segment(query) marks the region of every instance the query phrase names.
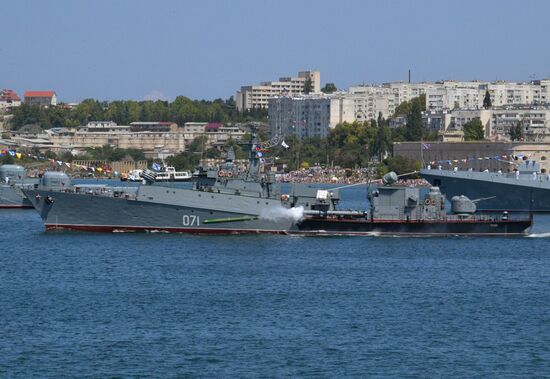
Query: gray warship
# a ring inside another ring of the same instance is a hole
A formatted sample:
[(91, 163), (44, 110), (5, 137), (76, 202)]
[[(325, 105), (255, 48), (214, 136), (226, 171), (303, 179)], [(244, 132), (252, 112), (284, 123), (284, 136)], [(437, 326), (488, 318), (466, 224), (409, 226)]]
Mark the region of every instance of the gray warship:
[(304, 217), (298, 225), (299, 230), (305, 234), (324, 235), (344, 235), (423, 236), (523, 236), (528, 234), (532, 226), (532, 214), (510, 216), (508, 212), (498, 212), (491, 214), (478, 214), (476, 202), (463, 195), (452, 197), (450, 213), (446, 208), (446, 197), (438, 187), (432, 187), (422, 196), (422, 188), (395, 185), (397, 178), (396, 173), (390, 172), (383, 177), (383, 186), (368, 189), (370, 209), (366, 211), (332, 211), (328, 209), (304, 210)]
[(438, 187), (449, 196), (465, 195), (473, 199), (483, 199), (478, 205), (478, 210), (489, 211), (499, 211), (503, 210), (525, 212), (550, 212), (550, 175), (541, 172), (539, 163), (530, 160), (515, 162), (510, 162), (516, 168), (511, 172), (504, 172), (500, 170), (495, 172), (486, 171), (460, 170), (456, 169), (450, 170), (444, 170), (440, 166), (436, 168), (428, 167), (420, 170), (420, 175), (433, 185)]
[(21, 188), (32, 188), (38, 183), (38, 179), (28, 177), (25, 168), (19, 165), (10, 164), (0, 165), (0, 208), (32, 208), (33, 206), (23, 193)]
[(482, 235), (525, 235), (532, 224), (532, 217), (511, 219), (506, 213), (495, 216), (476, 214), (475, 204), (466, 197), (452, 198), (452, 209), (450, 214), (445, 211), (445, 198), (436, 186), (422, 198), (419, 188), (395, 186), (396, 174), (392, 173), (384, 177), (384, 186), (369, 190), (370, 209), (364, 210), (338, 210), (339, 188), (327, 189), (312, 188), (295, 184), (287, 194), (282, 193), (272, 174), (261, 174), (259, 159), (252, 144), (247, 167), (241, 167), (235, 163), (232, 151), (228, 153), (225, 162), (218, 166), (199, 168), (191, 189), (179, 188), (155, 182), (155, 172), (145, 170), (142, 175), (146, 183), (139, 186), (135, 193), (113, 191), (97, 193), (70, 188), (61, 190), (27, 189), (23, 190), (44, 221), (46, 230), (57, 229), (109, 232), (150, 231), (219, 234), (269, 233), (274, 234), (319, 235), (394, 235), (417, 236)]
[[(24, 192), (44, 221), (46, 229), (64, 229), (111, 232), (122, 231), (151, 231), (223, 234), (260, 233), (285, 234), (294, 228), (304, 209), (316, 210), (317, 190), (306, 186), (294, 186), (288, 194), (282, 194), (273, 174), (262, 174), (260, 160), (256, 150), (257, 142), (249, 144), (248, 167), (242, 167), (235, 163), (235, 157), (232, 149), (228, 152), (224, 163), (218, 166), (200, 167), (194, 178), (192, 188), (177, 188), (166, 183), (155, 183), (155, 172), (146, 169), (142, 174), (145, 182), (133, 193), (120, 192), (92, 193), (71, 188), (58, 190), (23, 189)], [(333, 190), (328, 210), (335, 210), (332, 205), (338, 202), (338, 190)]]

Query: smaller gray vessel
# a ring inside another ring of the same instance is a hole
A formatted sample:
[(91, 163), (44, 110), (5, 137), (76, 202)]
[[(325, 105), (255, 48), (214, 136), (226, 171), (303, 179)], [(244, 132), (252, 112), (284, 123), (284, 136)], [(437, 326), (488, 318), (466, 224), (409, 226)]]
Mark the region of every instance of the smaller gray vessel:
[(318, 235), (374, 235), (407, 236), (500, 236), (527, 235), (532, 225), (532, 219), (530, 215), (512, 217), (506, 212), (491, 214), (480, 214), (476, 212), (476, 203), (465, 196), (453, 196), (451, 200), (451, 212), (446, 210), (446, 199), (438, 187), (433, 187), (423, 196), (419, 187), (407, 187), (394, 185), (398, 177), (393, 171), (383, 177), (384, 186), (370, 189), (369, 193), (370, 209), (366, 211), (332, 211), (328, 206), (324, 209), (318, 206), (316, 210), (304, 210), (304, 217), (297, 225), (298, 229), (305, 234)]
[(38, 183), (38, 179), (34, 178), (28, 178), (27, 173), (25, 168), (19, 165), (10, 164), (0, 165), (0, 208), (31, 208), (33, 207), (30, 201), (26, 198), (21, 190), (23, 188), (32, 188)]

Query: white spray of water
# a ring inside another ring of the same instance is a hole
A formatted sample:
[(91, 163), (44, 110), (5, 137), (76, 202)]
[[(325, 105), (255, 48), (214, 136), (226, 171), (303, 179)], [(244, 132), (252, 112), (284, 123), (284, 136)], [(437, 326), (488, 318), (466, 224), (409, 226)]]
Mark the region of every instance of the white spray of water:
[(543, 233), (533, 233), (526, 236), (529, 238), (550, 238), (550, 232), (547, 232)]
[(304, 207), (302, 206), (290, 208), (285, 208), (282, 206), (277, 206), (264, 209), (260, 212), (259, 217), (261, 219), (273, 221), (278, 221), (287, 219), (296, 222), (303, 218), (304, 211)]

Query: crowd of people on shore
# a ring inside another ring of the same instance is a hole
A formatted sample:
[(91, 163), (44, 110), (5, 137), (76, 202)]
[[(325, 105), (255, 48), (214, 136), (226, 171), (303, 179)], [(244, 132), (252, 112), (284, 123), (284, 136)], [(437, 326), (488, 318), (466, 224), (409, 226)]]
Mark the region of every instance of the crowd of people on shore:
[[(382, 184), (382, 179), (374, 179), (369, 177), (367, 168), (349, 169), (350, 168), (331, 167), (323, 168), (319, 166), (310, 168), (297, 170), (287, 173), (277, 175), (277, 181), (284, 183), (299, 183), (312, 184), (323, 183), (346, 184), (353, 184), (371, 182), (371, 183)], [(429, 186), (429, 183), (423, 179), (399, 179), (396, 184), (408, 186)]]

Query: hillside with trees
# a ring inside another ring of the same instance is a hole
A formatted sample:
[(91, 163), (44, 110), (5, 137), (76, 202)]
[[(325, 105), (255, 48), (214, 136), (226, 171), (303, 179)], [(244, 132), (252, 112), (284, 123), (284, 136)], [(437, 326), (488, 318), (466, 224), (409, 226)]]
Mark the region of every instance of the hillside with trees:
[(135, 121), (171, 121), (181, 125), (187, 122), (228, 122), (267, 121), (267, 109), (255, 109), (248, 111), (240, 112), (236, 109), (234, 99), (230, 98), (226, 100), (218, 99), (212, 101), (202, 100), (192, 100), (183, 96), (178, 96), (173, 102), (161, 101), (138, 101), (128, 100), (122, 101), (102, 102), (92, 99), (86, 99), (72, 109), (62, 106), (58, 106), (46, 108), (24, 104), (13, 109), (12, 130), (17, 130), (26, 125), (38, 125), (43, 129), (48, 129), (54, 127), (73, 127), (86, 124), (90, 121), (97, 121), (102, 120), (113, 121), (120, 125), (126, 125)]

